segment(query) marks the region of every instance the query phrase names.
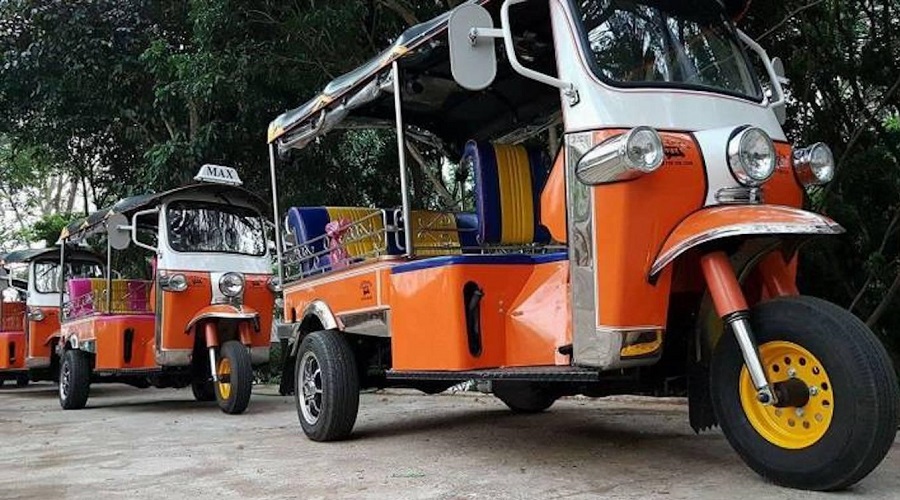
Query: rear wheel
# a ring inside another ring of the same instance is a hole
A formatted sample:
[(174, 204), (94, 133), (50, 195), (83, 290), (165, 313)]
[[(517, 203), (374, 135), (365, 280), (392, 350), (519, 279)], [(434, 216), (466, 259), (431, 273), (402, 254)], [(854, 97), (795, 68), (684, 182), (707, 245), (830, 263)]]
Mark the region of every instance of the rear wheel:
[(545, 385), (529, 382), (505, 381), (492, 381), (492, 393), (507, 405), (507, 407), (515, 413), (538, 413), (546, 410), (552, 406), (559, 397), (556, 391)]
[(793, 297), (774, 300), (756, 306), (751, 313), (751, 320), (764, 368), (779, 400), (778, 405), (763, 405), (756, 400), (756, 394), (734, 336), (725, 335), (717, 345), (711, 368), (711, 397), (718, 420), (727, 439), (746, 463), (761, 475), (783, 486), (812, 490), (834, 490), (846, 488), (861, 480), (879, 464), (891, 446), (897, 429), (900, 397), (894, 372), (887, 354), (873, 333), (852, 314), (832, 304), (811, 297)]
[(220, 348), (217, 366), (217, 381), (215, 385), (215, 396), (222, 411), (228, 414), (242, 414), (248, 406), (251, 397), (253, 373), (250, 355), (246, 347), (237, 341), (227, 341)]
[(91, 371), (90, 360), (87, 353), (72, 349), (65, 352), (62, 358), (62, 363), (60, 371), (59, 394), (60, 405), (65, 410), (81, 409), (85, 407), (89, 396)]
[(28, 386), (29, 384), (29, 376), (27, 375), (19, 375), (16, 380), (16, 386), (19, 388), (23, 388)]
[(348, 438), (356, 421), (359, 404), (359, 379), (354, 354), (350, 345), (341, 333), (333, 331), (318, 331), (305, 336), (299, 347), (295, 369), (295, 400), (301, 426), (308, 437), (315, 441), (332, 441)]
[(215, 385), (211, 379), (207, 380), (202, 380), (194, 379), (191, 383), (191, 387), (193, 395), (196, 401), (203, 402), (216, 401), (216, 389)]

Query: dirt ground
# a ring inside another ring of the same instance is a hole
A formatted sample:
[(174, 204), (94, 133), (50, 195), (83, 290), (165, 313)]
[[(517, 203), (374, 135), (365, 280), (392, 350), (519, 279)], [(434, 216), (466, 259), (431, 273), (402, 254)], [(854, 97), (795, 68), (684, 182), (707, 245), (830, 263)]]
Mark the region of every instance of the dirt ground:
[(194, 403), (189, 390), (139, 390), (121, 386), (94, 386), (87, 410), (64, 412), (59, 409), (54, 386), (38, 385), (25, 389), (0, 389), (0, 498), (144, 498), (148, 499), (215, 498), (438, 498), (442, 499), (561, 498), (755, 498), (900, 498), (900, 442), (896, 442), (884, 464), (848, 493), (823, 495), (787, 490), (766, 483), (742, 464), (718, 431), (696, 436), (687, 425), (687, 410), (683, 401), (628, 398), (560, 401), (547, 413), (529, 416), (512, 415), (493, 397), (473, 394), (430, 396), (400, 391), (364, 394), (353, 440), (319, 445), (306, 439), (299, 428), (292, 398), (276, 396), (272, 387), (257, 387), (248, 414), (228, 417), (213, 404)]

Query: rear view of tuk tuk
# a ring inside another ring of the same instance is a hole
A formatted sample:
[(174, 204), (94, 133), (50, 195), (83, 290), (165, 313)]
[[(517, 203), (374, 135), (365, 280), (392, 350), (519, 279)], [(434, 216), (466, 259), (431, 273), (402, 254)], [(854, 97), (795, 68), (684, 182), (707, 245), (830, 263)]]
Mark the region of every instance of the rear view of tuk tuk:
[(107, 263), (100, 276), (64, 275), (65, 299), (62, 308), (60, 403), (64, 409), (81, 409), (87, 404), (91, 383), (125, 383), (137, 387), (191, 387), (197, 401), (216, 401), (224, 413), (243, 414), (250, 401), (254, 366), (268, 362), (274, 298), (264, 219), (260, 214), (261, 200), (241, 187), (236, 171), (227, 167), (204, 165), (197, 177), (198, 183), (169, 191), (128, 198), (68, 226), (61, 236), (63, 264), (78, 245), (90, 242), (106, 247)]
[[(275, 209), (285, 235), (278, 237), (280, 270), (294, 363), (293, 381), (299, 421), (308, 438), (324, 441), (348, 438), (356, 421), (360, 388), (409, 386), (432, 394), (465, 380), (489, 380), (493, 393), (515, 412), (542, 412), (563, 395), (688, 393), (691, 425), (699, 431), (718, 425), (743, 460), (761, 475), (785, 486), (816, 490), (844, 489), (862, 479), (881, 462), (896, 436), (900, 395), (890, 359), (870, 329), (843, 308), (799, 293), (796, 283), (799, 247), (814, 236), (842, 234), (842, 226), (825, 216), (803, 210), (805, 190), (826, 184), (833, 176), (834, 160), (826, 145), (791, 146), (781, 127), (785, 103), (781, 65), (734, 25), (733, 18), (745, 10), (744, 2), (698, 2), (509, 0), (468, 2), (449, 13), (407, 31), (371, 62), (329, 84), (319, 96), (270, 123), (269, 138)], [(277, 212), (278, 155), (303, 147), (333, 129), (364, 127), (396, 129), (401, 207), (306, 206)], [(407, 177), (410, 168), (425, 168), (422, 150), (437, 152), (468, 178), (460, 184), (469, 194), (443, 207), (412, 198)], [(757, 76), (755, 61), (767, 71)]]
[[(12, 381), (19, 387), (27, 386), (29, 379), (25, 363), (25, 304), (23, 294), (25, 284), (21, 280), (15, 279), (13, 275), (6, 270), (4, 266), (0, 266), (0, 387), (4, 386), (7, 381)], [(0, 258), (0, 265), (4, 260)]]

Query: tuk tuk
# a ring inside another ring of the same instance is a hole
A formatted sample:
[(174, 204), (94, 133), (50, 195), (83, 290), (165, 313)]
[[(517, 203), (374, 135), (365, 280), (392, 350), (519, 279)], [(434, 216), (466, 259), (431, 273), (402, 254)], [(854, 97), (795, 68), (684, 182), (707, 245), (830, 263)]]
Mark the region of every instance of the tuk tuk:
[[(33, 381), (58, 381), (59, 365), (59, 357), (56, 348), (59, 343), (60, 327), (59, 315), (60, 295), (60, 251), (59, 246), (41, 249), (28, 249), (11, 252), (0, 260), (0, 264), (7, 269), (13, 280), (10, 282), (23, 299), (22, 315), (24, 319), (23, 328), (22, 356), (28, 377)], [(67, 265), (69, 275), (82, 278), (98, 278), (102, 276), (102, 259), (96, 254), (84, 249), (71, 250)]]
[[(848, 311), (820, 299), (801, 295), (796, 284), (799, 247), (814, 236), (841, 234), (842, 226), (826, 216), (803, 210), (806, 193), (832, 180), (835, 164), (827, 145), (792, 146), (782, 129), (785, 101), (783, 66), (734, 24), (749, 2), (620, 0), (484, 0), (466, 2), (432, 21), (410, 28), (373, 60), (330, 83), (311, 101), (274, 119), (268, 132), (274, 206), (278, 215), (277, 175), (279, 158), (335, 129), (382, 128), (396, 131), (401, 207), (291, 207), (277, 236), (285, 320), (290, 322), (296, 405), (301, 426), (309, 439), (324, 441), (348, 438), (356, 420), (362, 387), (412, 387), (431, 393), (471, 379), (490, 382), (492, 393), (516, 413), (541, 412), (565, 395), (688, 394), (691, 426), (698, 432), (718, 424), (731, 445), (752, 469), (781, 485), (810, 490), (838, 490), (860, 481), (884, 459), (897, 431), (900, 394), (888, 354), (871, 331)], [(411, 168), (429, 170), (418, 179), (447, 177), (448, 165), (465, 193), (450, 204), (422, 203), (410, 194)], [(422, 151), (439, 152), (445, 159), (428, 164)]]
[(61, 235), (61, 262), (68, 263), (74, 245), (96, 239), (106, 246), (106, 261), (102, 278), (89, 279), (63, 275), (64, 291), (61, 325), (61, 364), (59, 396), (62, 409), (80, 409), (86, 405), (91, 383), (125, 383), (136, 387), (179, 388), (190, 385), (196, 401), (217, 401), (223, 413), (243, 414), (250, 401), (254, 367), (268, 362), (274, 301), (272, 271), (262, 210), (269, 210), (261, 199), (244, 188), (234, 168), (205, 164), (195, 179), (201, 182), (168, 191), (127, 198), (69, 225)]
[(0, 388), (4, 385), (7, 380), (15, 381), (18, 387), (28, 386), (29, 379), (25, 365), (25, 339), (24, 329), (25, 307), (22, 291), (25, 285), (22, 281), (15, 279), (0, 265)]

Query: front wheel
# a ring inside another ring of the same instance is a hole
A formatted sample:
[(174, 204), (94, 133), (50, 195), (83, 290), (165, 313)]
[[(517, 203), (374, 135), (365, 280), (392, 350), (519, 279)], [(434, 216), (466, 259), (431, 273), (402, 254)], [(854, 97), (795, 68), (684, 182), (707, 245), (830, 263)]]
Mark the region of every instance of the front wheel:
[(889, 357), (873, 333), (851, 313), (825, 301), (809, 297), (779, 298), (759, 305), (751, 311), (751, 321), (763, 365), (780, 401), (776, 406), (760, 404), (734, 335), (725, 335), (717, 345), (711, 364), (711, 398), (718, 420), (727, 439), (745, 462), (759, 474), (783, 486), (820, 491), (844, 489), (861, 480), (880, 463), (891, 446), (897, 430), (900, 395)]
[(217, 381), (215, 385), (215, 396), (222, 411), (228, 414), (242, 414), (248, 406), (251, 397), (253, 373), (250, 355), (246, 347), (237, 341), (227, 341), (220, 348), (217, 366)]
[(341, 333), (334, 331), (319, 331), (307, 335), (300, 344), (295, 366), (295, 400), (301, 426), (308, 437), (315, 441), (332, 441), (348, 438), (356, 421), (359, 404), (359, 377), (353, 351), (346, 339)]
[(65, 410), (81, 409), (85, 407), (89, 396), (90, 388), (91, 366), (88, 354), (80, 350), (73, 349), (65, 352), (62, 358), (62, 364), (60, 369), (59, 398), (61, 407)]

